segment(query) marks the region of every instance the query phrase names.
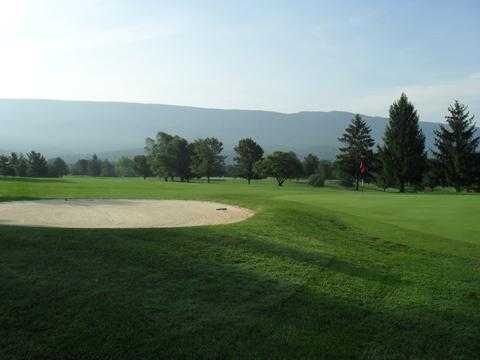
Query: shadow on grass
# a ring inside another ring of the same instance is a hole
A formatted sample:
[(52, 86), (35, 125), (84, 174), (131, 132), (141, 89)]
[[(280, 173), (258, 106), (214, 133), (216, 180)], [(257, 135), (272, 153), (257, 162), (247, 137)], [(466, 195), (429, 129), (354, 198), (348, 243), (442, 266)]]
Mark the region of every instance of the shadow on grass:
[[(124, 359), (139, 357), (146, 359), (167, 358), (475, 358), (480, 350), (480, 334), (477, 326), (478, 314), (467, 317), (454, 308), (440, 311), (433, 306), (386, 306), (382, 299), (371, 295), (366, 298), (341, 290), (348, 288), (350, 276), (362, 276), (369, 280), (382, 281), (392, 291), (400, 291), (407, 284), (393, 276), (388, 279), (378, 267), (363, 268), (334, 257), (251, 238), (238, 240), (233, 236), (220, 237), (207, 229), (118, 230), (83, 230), (27, 229), (2, 227), (0, 246), (0, 310), (2, 325), (0, 332), (0, 354), (2, 358), (109, 358)], [(295, 273), (288, 263), (308, 265), (311, 272), (334, 271), (347, 275), (337, 286), (313, 283)]]
[(0, 181), (16, 182), (23, 183), (72, 183), (73, 181), (63, 178), (40, 178), (18, 177), (8, 177), (0, 176)]

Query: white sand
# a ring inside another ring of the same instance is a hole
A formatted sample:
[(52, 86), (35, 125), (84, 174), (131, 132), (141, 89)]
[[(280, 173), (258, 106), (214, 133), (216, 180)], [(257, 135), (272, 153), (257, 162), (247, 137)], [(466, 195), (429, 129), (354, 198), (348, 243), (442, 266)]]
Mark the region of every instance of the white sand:
[(167, 200), (63, 200), (17, 201), (0, 203), (0, 225), (10, 225), (71, 228), (147, 228), (180, 227), (222, 224), (238, 222), (246, 219), (253, 215), (253, 211), (238, 207), (213, 202), (193, 201)]

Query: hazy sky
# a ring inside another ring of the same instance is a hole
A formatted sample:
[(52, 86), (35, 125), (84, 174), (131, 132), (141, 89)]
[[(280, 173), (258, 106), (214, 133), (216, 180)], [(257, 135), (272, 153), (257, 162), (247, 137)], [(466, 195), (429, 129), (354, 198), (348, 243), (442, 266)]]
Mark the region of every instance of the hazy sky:
[(226, 108), (259, 109), (293, 112), (305, 110), (342, 110), (385, 116), (391, 103), (404, 90), (419, 109), (423, 120), (440, 121), (449, 103), (456, 98), (468, 104), (480, 119), (480, 1), (392, 1), (318, 1), (244, 1), (80, 0), (0, 0), (0, 97), (130, 101)]

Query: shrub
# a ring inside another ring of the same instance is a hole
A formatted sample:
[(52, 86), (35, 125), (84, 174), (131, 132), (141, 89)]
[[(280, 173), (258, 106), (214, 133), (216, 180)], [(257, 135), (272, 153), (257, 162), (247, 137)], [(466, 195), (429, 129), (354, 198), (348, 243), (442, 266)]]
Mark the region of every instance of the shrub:
[(308, 180), (308, 184), (315, 187), (322, 187), (324, 186), (325, 180), (323, 175), (319, 173), (316, 173), (309, 176)]

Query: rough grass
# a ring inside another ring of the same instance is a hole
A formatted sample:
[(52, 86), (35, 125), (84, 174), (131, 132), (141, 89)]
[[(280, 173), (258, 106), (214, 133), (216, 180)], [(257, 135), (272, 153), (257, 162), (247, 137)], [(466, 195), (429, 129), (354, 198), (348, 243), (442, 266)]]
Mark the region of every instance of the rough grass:
[(249, 207), (258, 211), (256, 216), (244, 222), (231, 225), (191, 228), (143, 230), (76, 230), (0, 227), (0, 359), (57, 358), (115, 359), (202, 358), (306, 358), (429, 359), (450, 358), (477, 359), (480, 349), (480, 198), (476, 195), (359, 193), (327, 188), (314, 189), (302, 184), (287, 183), (281, 190), (269, 181), (247, 184), (237, 181), (184, 184), (135, 179), (66, 178), (62, 180), (40, 179), (0, 179), (0, 197), (3, 201), (54, 197), (194, 199), (213, 200)]

